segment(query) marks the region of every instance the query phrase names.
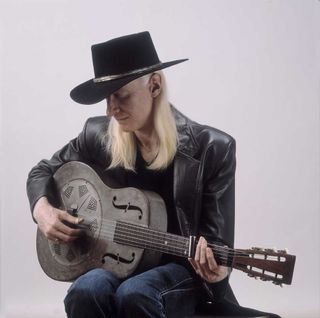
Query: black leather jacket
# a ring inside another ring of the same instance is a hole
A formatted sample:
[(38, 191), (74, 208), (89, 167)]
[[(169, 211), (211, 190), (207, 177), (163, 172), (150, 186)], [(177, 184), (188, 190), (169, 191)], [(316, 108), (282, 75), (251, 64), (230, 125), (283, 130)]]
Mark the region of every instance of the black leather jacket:
[[(213, 241), (233, 247), (234, 239), (234, 181), (236, 161), (235, 156), (235, 141), (232, 137), (221, 131), (192, 121), (173, 108), (177, 126), (179, 139), (178, 151), (174, 160), (174, 201), (181, 234), (185, 236), (194, 235), (202, 235), (209, 241)], [(32, 211), (38, 199), (43, 196), (47, 196), (50, 201), (54, 201), (55, 194), (52, 176), (63, 163), (74, 160), (81, 161), (104, 168), (111, 162), (105, 148), (103, 138), (108, 122), (107, 116), (88, 118), (83, 130), (78, 137), (72, 140), (64, 147), (53, 155), (50, 160), (42, 160), (30, 172), (27, 183), (27, 191)], [(212, 291), (214, 298), (225, 297), (226, 290), (230, 300), (236, 302), (226, 279), (222, 283), (204, 284)], [(119, 168), (115, 171), (108, 170), (104, 173), (116, 174), (120, 182), (124, 170)]]

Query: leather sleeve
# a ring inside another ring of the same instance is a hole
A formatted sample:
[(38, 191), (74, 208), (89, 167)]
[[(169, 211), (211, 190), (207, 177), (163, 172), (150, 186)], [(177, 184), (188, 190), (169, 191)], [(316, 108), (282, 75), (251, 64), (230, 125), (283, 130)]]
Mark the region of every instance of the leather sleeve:
[(233, 248), (234, 243), (235, 193), (235, 171), (236, 167), (235, 148), (235, 140), (230, 137), (227, 143), (212, 143), (208, 148), (206, 155), (203, 179), (203, 185), (201, 211), (201, 217), (199, 227), (199, 234), (202, 235), (212, 242), (215, 241)]
[[(101, 150), (101, 138), (98, 137), (97, 129), (93, 130), (93, 127), (97, 126), (97, 120), (102, 123), (101, 119), (98, 117), (96, 118), (88, 119), (82, 131), (78, 136), (78, 137), (72, 140), (61, 149), (54, 154), (50, 160), (42, 160), (34, 167), (33, 167), (28, 176), (27, 183), (27, 193), (29, 200), (31, 211), (32, 213), (36, 203), (41, 197), (46, 196), (51, 203), (55, 202), (56, 193), (53, 178), (54, 173), (65, 163), (71, 161), (78, 161), (85, 162), (89, 164), (94, 162), (97, 155), (97, 149)], [(96, 144), (100, 142), (100, 146)], [(93, 121), (93, 124), (89, 124)]]
[[(208, 241), (221, 245), (226, 245), (233, 248), (234, 242), (234, 225), (235, 213), (234, 209), (235, 201), (235, 172), (236, 166), (235, 149), (235, 140), (231, 138), (227, 144), (212, 144), (208, 149), (205, 162), (203, 191), (202, 200), (202, 210), (199, 228), (199, 234), (207, 238)], [(223, 299), (230, 288), (227, 278), (217, 283), (204, 283), (206, 288), (210, 295), (212, 300), (219, 301)], [(235, 302), (237, 302), (233, 295), (229, 300)], [(219, 150), (224, 148), (224, 152)]]

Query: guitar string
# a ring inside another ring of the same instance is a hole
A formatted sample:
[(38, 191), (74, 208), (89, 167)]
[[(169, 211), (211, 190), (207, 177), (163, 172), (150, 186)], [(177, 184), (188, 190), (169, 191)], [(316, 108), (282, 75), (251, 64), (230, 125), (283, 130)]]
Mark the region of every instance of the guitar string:
[[(208, 243), (208, 247), (211, 247), (222, 252), (227, 252), (233, 255), (244, 256), (248, 256), (248, 253), (242, 251), (219, 245), (212, 243)], [(150, 234), (152, 231), (154, 235), (160, 234), (161, 235), (166, 235), (166, 238), (171, 236), (171, 237), (174, 241), (181, 238), (183, 240), (182, 244), (185, 244), (186, 241), (189, 241), (189, 238), (170, 233), (157, 231), (152, 229), (146, 228), (143, 227), (143, 230), (147, 230)], [(131, 227), (134, 227), (139, 231), (142, 227), (138, 225), (121, 221), (117, 221), (122, 223)], [(195, 241), (198, 242), (198, 241), (199, 240)]]
[[(126, 235), (117, 235), (117, 239), (119, 237), (125, 238), (120, 243), (121, 244), (131, 245), (129, 244), (133, 242), (131, 241), (133, 240), (127, 239), (131, 237), (129, 237)], [(219, 257), (220, 263), (220, 265), (228, 266), (232, 266), (226, 257), (221, 257), (220, 259)], [(158, 250), (161, 252), (168, 253), (167, 246), (160, 245), (157, 250)], [(142, 241), (147, 242), (144, 244), (147, 248), (149, 243), (151, 242), (149, 241), (142, 240)], [(180, 255), (175, 252), (174, 255), (185, 257), (185, 254), (183, 253)], [(109, 235), (111, 233), (114, 233), (114, 231), (109, 231)], [(117, 240), (113, 240), (117, 243), (119, 243)], [(222, 255), (225, 256), (225, 254)], [(121, 232), (123, 232), (122, 230)], [(141, 239), (139, 240), (141, 241)]]
[[(105, 218), (102, 218), (103, 221), (107, 223), (114, 222), (112, 223), (117, 222), (118, 224), (123, 223), (121, 224), (127, 225), (131, 227), (135, 227), (138, 231), (142, 229), (145, 230), (147, 229), (149, 235), (164, 235), (166, 236), (166, 240), (170, 240), (171, 239), (175, 241), (180, 238), (189, 240), (188, 239), (190, 238), (188, 238), (170, 233), (166, 232), (162, 232), (148, 228), (143, 227), (140, 225), (136, 225), (132, 223), (128, 223), (123, 221), (113, 221), (109, 219)], [(248, 257), (248, 254), (242, 251), (219, 245), (211, 243), (208, 243), (208, 246), (216, 251), (220, 251), (221, 253), (225, 253), (227, 252), (232, 255), (235, 256), (243, 256)], [(186, 242), (182, 242), (183, 245)], [(161, 239), (161, 237), (158, 238)]]
[[(159, 236), (155, 238), (162, 240), (161, 241), (157, 243), (161, 245), (162, 245), (163, 237), (163, 236), (168, 234), (169, 233), (150, 230), (149, 228), (145, 228), (138, 225), (135, 225), (131, 223), (126, 223), (121, 221), (117, 221), (117, 222), (121, 222), (122, 224), (127, 225), (131, 227), (135, 227), (138, 232), (136, 231), (139, 235), (144, 235), (144, 234), (141, 230), (141, 228), (144, 232), (149, 231), (148, 235), (153, 234), (153, 239), (155, 236)], [(240, 251), (236, 253), (234, 253), (235, 250), (218, 245), (212, 244), (211, 243), (209, 247), (213, 248), (215, 250), (217, 255), (225, 255), (228, 250), (228, 252), (232, 251), (232, 256), (238, 255), (242, 255), (246, 257), (249, 255), (245, 253)], [(188, 240), (188, 238), (172, 234), (167, 236), (166, 237), (167, 241), (171, 240), (170, 239), (170, 238), (174, 240), (174, 245), (171, 247), (176, 248), (185, 248), (185, 245)], [(106, 220), (107, 225), (111, 223), (112, 227), (113, 226), (111, 230), (107, 230), (106, 235), (108, 235), (108, 233), (112, 235), (114, 232), (114, 228), (116, 221), (114, 221)], [(183, 241), (181, 242), (177, 241), (181, 244), (178, 247), (176, 241), (178, 239), (182, 239)], [(105, 231), (102, 227), (100, 232), (104, 233)], [(125, 235), (129, 232), (127, 232), (123, 235)], [(149, 233), (152, 232), (154, 233)]]
[[(121, 223), (117, 225), (116, 235), (119, 233), (123, 234), (125, 238), (129, 233), (132, 235), (128, 236), (134, 238), (138, 236), (139, 239), (145, 239), (145, 234), (149, 235), (150, 239), (154, 239), (155, 243), (165, 246), (163, 247), (170, 247), (174, 249), (186, 250), (188, 247), (188, 238), (184, 237), (181, 237), (177, 235), (174, 236), (172, 235), (168, 237), (165, 232), (159, 232), (151, 231), (147, 228), (141, 228), (141, 227), (129, 224)], [(110, 233), (110, 229), (106, 231)], [(101, 230), (102, 232), (106, 232), (102, 229)], [(165, 244), (162, 242), (166, 242)], [(114, 231), (114, 229), (111, 230)]]
[[(129, 223), (125, 223), (121, 232), (117, 226), (117, 233), (115, 233), (115, 228), (110, 230), (102, 228), (100, 228), (100, 232), (105, 234), (107, 238), (110, 238), (110, 234), (114, 237), (116, 236), (124, 240), (129, 243), (130, 246), (132, 236), (127, 235), (128, 232), (132, 234), (139, 242), (142, 241), (147, 247), (147, 243), (151, 244), (150, 241), (146, 241), (141, 235), (144, 235), (144, 233), (151, 234), (152, 238), (158, 240), (162, 241), (155, 243), (161, 246), (159, 248), (166, 250), (168, 249), (169, 241), (173, 240), (173, 246), (169, 246), (172, 249), (183, 251), (183, 256), (187, 248), (184, 243), (188, 242), (189, 238), (164, 232), (158, 232), (154, 230)], [(243, 256), (249, 259), (249, 253), (223, 246), (208, 242), (207, 245), (208, 247), (213, 249), (215, 255), (221, 255), (221, 258), (226, 261), (226, 266), (228, 258), (226, 256), (226, 252), (231, 254), (233, 256)], [(160, 236), (165, 236), (167, 244), (162, 244), (163, 239), (164, 238)], [(123, 221), (112, 221), (119, 223)], [(182, 244), (184, 245), (184, 247), (178, 246)], [(122, 233), (119, 236), (118, 233)], [(108, 222), (108, 220), (105, 221)]]
[[(126, 234), (131, 232), (129, 227), (134, 227), (138, 230), (142, 230), (149, 231), (149, 228), (141, 228), (141, 226), (130, 223), (126, 223), (121, 221), (115, 221), (111, 222), (108, 220), (109, 224), (112, 223), (114, 224), (112, 230), (104, 231), (108, 236), (111, 240), (110, 233), (113, 237), (115, 233), (115, 224), (118, 224), (117, 230), (116, 237), (113, 241), (121, 244), (128, 245), (132, 244), (132, 236), (136, 235), (135, 236), (136, 242), (141, 248), (142, 244), (145, 248), (154, 248), (153, 242), (147, 241), (142, 237), (140, 236), (144, 234), (143, 231), (137, 231), (139, 232), (133, 230), (133, 235), (129, 236)], [(164, 245), (160, 242), (156, 242), (156, 250), (164, 253), (171, 254), (183, 257), (187, 257), (186, 256), (184, 247), (182, 251), (179, 246), (173, 244), (173, 246)], [(226, 249), (221, 246), (213, 244), (208, 244), (208, 247), (212, 246), (215, 247), (222, 248), (223, 253), (214, 251), (214, 255), (219, 257), (219, 265), (226, 266), (234, 266), (230, 262), (228, 257), (226, 257)], [(186, 242), (188, 241), (188, 238), (177, 235), (177, 238)], [(248, 254), (245, 254), (244, 257), (249, 258)], [(166, 234), (166, 232), (160, 232), (160, 234)], [(159, 234), (159, 232), (155, 232), (155, 234)], [(253, 272), (249, 270), (245, 272)], [(120, 229), (122, 224), (122, 230)], [(103, 228), (100, 229), (103, 230)]]
[[(122, 239), (126, 240), (128, 242), (136, 240), (145, 245), (151, 245), (151, 247), (153, 243), (156, 247), (161, 248), (164, 250), (172, 249), (175, 250), (183, 255), (184, 254), (184, 250), (188, 249), (187, 248), (185, 244), (181, 245), (182, 244), (178, 245), (174, 243), (174, 242), (170, 240), (166, 240), (168, 244), (163, 244), (164, 239), (160, 237), (155, 237), (151, 234), (148, 240), (144, 234), (145, 233), (129, 230), (125, 228), (119, 228), (115, 231), (114, 232), (114, 228), (113, 228), (109, 230), (101, 230), (102, 234), (113, 240)], [(132, 234), (130, 235), (127, 234)]]
[[(140, 247), (142, 243), (147, 248), (154, 249), (154, 245), (150, 244), (150, 240), (146, 241), (141, 235), (144, 235), (146, 231), (150, 237), (150, 232), (153, 232), (153, 238), (160, 239), (160, 242), (152, 242), (158, 246), (156, 246), (157, 250), (161, 252), (177, 255), (182, 257), (186, 257), (186, 243), (188, 243), (189, 238), (165, 232), (161, 232), (144, 227), (134, 224), (121, 221), (110, 221), (109, 219), (105, 219), (106, 223), (113, 224), (113, 229), (105, 231), (102, 227), (100, 232), (105, 232), (107, 238), (111, 239), (115, 232), (115, 227), (117, 224), (117, 238), (123, 240), (117, 243), (128, 245), (132, 244), (132, 236), (139, 240)], [(251, 253), (233, 249), (219, 245), (208, 243), (208, 247), (212, 248), (215, 256), (219, 257), (219, 261), (221, 265), (231, 266), (228, 252), (232, 251), (231, 257), (237, 256), (241, 256), (245, 258), (252, 258)], [(162, 244), (164, 237), (164, 235), (167, 240), (167, 244)], [(170, 239), (175, 239), (172, 246), (169, 243)], [(121, 226), (124, 227), (124, 230), (120, 231)], [(126, 235), (131, 232), (131, 236)], [(177, 242), (180, 243), (180, 246), (177, 245)]]
[[(147, 234), (152, 235), (154, 239), (163, 240), (161, 236), (165, 236), (165, 240), (168, 242), (164, 246), (166, 249), (170, 240), (173, 240), (175, 246), (170, 246), (170, 248), (177, 249), (181, 249), (185, 250), (185, 243), (188, 242), (189, 238), (165, 232), (157, 231), (149, 228), (145, 228), (141, 226), (121, 221), (111, 221), (111, 222), (115, 222), (124, 224), (124, 226), (130, 226), (131, 228), (136, 227), (136, 234), (138, 233), (140, 235), (141, 230), (146, 232)], [(208, 247), (213, 249), (216, 255), (226, 256), (226, 252), (233, 257), (236, 256), (251, 257), (247, 254), (255, 254), (245, 251), (243, 251), (224, 246), (223, 246), (208, 242), (207, 245)], [(110, 222), (110, 220), (102, 218), (106, 222)], [(82, 202), (85, 203), (89, 197), (89, 196)], [(99, 230), (104, 233), (103, 227)], [(177, 243), (183, 245), (183, 247), (177, 245)], [(157, 244), (164, 245), (160, 242), (157, 242)], [(81, 217), (86, 218), (87, 214)], [(105, 235), (108, 235), (108, 229)], [(80, 217), (79, 209), (78, 208), (78, 213)], [(283, 256), (282, 254), (278, 256)], [(145, 233), (141, 233), (142, 235)], [(124, 233), (124, 237), (126, 237)]]
[[(132, 238), (138, 239), (140, 244), (144, 244), (144, 245), (152, 247), (152, 243), (150, 246), (150, 240), (145, 240), (144, 234), (141, 230), (141, 227), (134, 225), (122, 222), (120, 225), (117, 229), (117, 238), (121, 239), (125, 239), (127, 243), (132, 243)], [(156, 236), (151, 238), (161, 240), (159, 241), (154, 241), (153, 244), (156, 244), (158, 249), (168, 252), (169, 248), (175, 250), (170, 253), (178, 253), (182, 256), (186, 256), (185, 250), (187, 250), (186, 243), (188, 242), (188, 238), (177, 236), (173, 238), (178, 238), (183, 240), (178, 246), (176, 242), (170, 242), (167, 239), (167, 244), (163, 244), (163, 235), (167, 233), (163, 232), (160, 232), (161, 235), (160, 238), (157, 232), (153, 231)], [(222, 256), (219, 258), (223, 259), (228, 260), (228, 257), (226, 257), (226, 249), (221, 249), (221, 247), (217, 245), (213, 245), (214, 252), (216, 256)], [(114, 224), (111, 224), (113, 229), (101, 229), (102, 234), (106, 235), (107, 238), (112, 239), (113, 234), (115, 233), (114, 228)], [(148, 228), (142, 228), (145, 232), (149, 230)], [(111, 222), (115, 224), (115, 221), (106, 221), (110, 224)], [(121, 230), (120, 226), (125, 226), (123, 230)], [(131, 236), (126, 235), (131, 232)], [(133, 226), (136, 229), (132, 229)], [(141, 231), (134, 231), (139, 230)]]
[[(117, 238), (114, 239), (114, 242), (122, 244), (128, 245), (132, 244), (132, 239), (126, 235), (120, 235), (116, 234)], [(230, 264), (229, 260), (223, 253), (223, 257), (219, 257), (219, 263), (220, 265), (232, 267), (233, 265), (234, 264)], [(170, 252), (170, 249), (168, 252), (167, 246), (160, 245), (160, 248), (158, 245), (157, 249), (158, 251), (166, 253)], [(176, 251), (172, 254), (177, 255), (182, 257), (186, 257), (185, 253), (183, 252), (180, 254), (176, 253), (178, 252)], [(144, 247), (148, 248), (148, 243), (150, 243), (150, 241), (146, 242), (145, 240), (142, 240), (144, 243)], [(124, 238), (124, 240), (118, 240), (119, 237)], [(141, 245), (141, 238), (140, 241), (140, 245), (137, 247), (141, 247), (142, 243)], [(248, 269), (248, 273), (253, 271)], [(154, 245), (151, 244), (151, 248), (153, 246), (154, 248)], [(247, 255), (246, 258), (249, 258)], [(168, 253), (171, 254), (173, 253)]]
[[(111, 221), (107, 221), (106, 225), (111, 226), (111, 230), (107, 229), (108, 233), (110, 231), (114, 231), (117, 225), (117, 231), (119, 231), (119, 229), (128, 230), (135, 234), (143, 235), (147, 234), (151, 236), (153, 238), (157, 238), (163, 241), (164, 239), (168, 242), (174, 242), (175, 244), (179, 243), (179, 247), (185, 247), (187, 242), (187, 238), (182, 236), (172, 234), (168, 236), (166, 232), (155, 231), (145, 227), (139, 226), (133, 225), (135, 224), (126, 223), (119, 221)], [(100, 231), (104, 233), (104, 228), (102, 227)]]
[[(124, 244), (129, 245), (133, 242), (130, 240), (130, 236), (119, 234), (121, 235), (116, 235), (118, 239), (118, 237), (121, 237), (125, 239), (119, 242), (121, 243), (119, 244)], [(225, 253), (224, 253), (222, 258), (219, 258), (220, 261), (219, 264), (225, 266), (231, 266), (234, 265), (229, 263), (231, 262), (228, 262), (228, 258), (224, 257), (225, 255)], [(161, 246), (157, 249), (161, 252), (168, 253), (167, 249), (165, 248), (168, 246), (159, 245)], [(142, 241), (147, 242), (145, 244), (146, 248), (150, 242), (151, 241), (146, 241), (142, 239)], [(180, 255), (176, 253), (173, 254), (184, 257), (185, 257), (185, 254)], [(246, 271), (244, 272), (250, 273), (253, 271), (249, 269)], [(108, 232), (110, 233), (114, 233), (114, 230)], [(117, 240), (113, 240), (117, 243), (119, 243)], [(119, 232), (125, 233), (123, 230)], [(274, 277), (270, 276), (270, 280), (271, 279)], [(141, 240), (139, 237), (138, 240), (139, 238), (141, 242)], [(146, 229), (148, 229), (147, 227)], [(126, 244), (127, 242), (128, 244)], [(276, 275), (276, 272), (275, 273)]]
[[(164, 237), (162, 236), (165, 236), (166, 241), (169, 241), (171, 238), (177, 246), (176, 241), (179, 240), (181, 241), (177, 243), (181, 243), (179, 247), (185, 248), (188, 243), (189, 239), (188, 237), (185, 237), (170, 233), (157, 231), (152, 229), (147, 228), (134, 224), (121, 221), (117, 221), (118, 225), (121, 226), (127, 226), (127, 229), (133, 230), (137, 230), (136, 231), (139, 235), (142, 229), (142, 235), (147, 232), (148, 235), (154, 235), (151, 237), (155, 238), (156, 237), (162, 241), (163, 241)], [(248, 253), (219, 245), (211, 243), (208, 243), (208, 247), (212, 247), (215, 251), (219, 251), (225, 254), (226, 252), (232, 255), (237, 256), (248, 256)]]
[[(132, 244), (132, 239), (130, 239), (130, 236), (124, 235), (118, 235), (117, 233), (117, 237), (114, 241), (117, 243), (123, 244), (130, 245), (131, 242)], [(220, 265), (228, 266), (232, 266), (228, 260), (230, 260), (226, 257), (224, 252), (223, 257), (219, 257)], [(157, 250), (166, 253), (168, 253), (167, 246), (160, 245)], [(186, 256), (184, 252), (180, 255), (178, 255), (176, 251), (172, 254), (184, 257), (186, 257)], [(148, 243), (150, 243), (150, 241), (148, 241), (142, 240), (144, 242), (148, 242), (143, 244), (146, 248), (148, 247)], [(120, 237), (124, 238), (124, 240), (117, 242), (117, 239)], [(141, 243), (140, 241), (140, 246), (137, 247), (141, 247)], [(250, 258), (247, 256), (246, 254), (246, 258)], [(139, 240), (141, 241), (141, 239)], [(152, 248), (152, 245), (151, 246)]]
[[(182, 248), (176, 245), (169, 245), (169, 242), (166, 246), (161, 242), (157, 242), (149, 240), (145, 240), (145, 238), (141, 236), (139, 237), (135, 237), (135, 243), (140, 243), (140, 245), (144, 245), (146, 247), (153, 247), (163, 252), (170, 252), (170, 254), (174, 254), (179, 255), (183, 257), (187, 256), (186, 251), (187, 251), (186, 247)], [(121, 231), (117, 230), (117, 232), (114, 238), (112, 239), (116, 242), (119, 241), (119, 243), (125, 244), (129, 245), (133, 243), (133, 239), (132, 236), (128, 236), (127, 234), (128, 232)], [(110, 234), (113, 235), (114, 231), (113, 230), (108, 232), (104, 231), (104, 233), (107, 237), (111, 239)]]
[[(141, 248), (143, 247), (148, 248), (148, 247), (164, 253), (171, 254), (183, 257), (187, 257), (187, 256), (184, 251), (186, 251), (179, 248), (166, 245), (164, 245), (161, 243), (157, 242), (153, 242), (140, 237), (137, 238), (133, 241), (131, 236), (126, 235), (126, 233), (122, 231), (119, 231), (123, 233), (118, 233), (114, 236), (113, 240), (114, 242), (126, 245), (131, 245), (135, 243), (136, 243), (140, 246), (137, 246)], [(221, 261), (222, 265), (228, 265), (227, 260), (228, 262), (228, 259), (222, 256)], [(111, 232), (110, 230), (109, 235)]]

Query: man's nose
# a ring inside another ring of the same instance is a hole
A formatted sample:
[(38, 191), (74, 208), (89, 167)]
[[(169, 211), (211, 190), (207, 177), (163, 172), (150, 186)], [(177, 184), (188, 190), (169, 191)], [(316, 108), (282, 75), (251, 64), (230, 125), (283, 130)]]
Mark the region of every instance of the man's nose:
[(107, 116), (109, 116), (111, 117), (118, 113), (120, 110), (119, 106), (114, 96), (112, 95), (110, 95), (107, 99)]

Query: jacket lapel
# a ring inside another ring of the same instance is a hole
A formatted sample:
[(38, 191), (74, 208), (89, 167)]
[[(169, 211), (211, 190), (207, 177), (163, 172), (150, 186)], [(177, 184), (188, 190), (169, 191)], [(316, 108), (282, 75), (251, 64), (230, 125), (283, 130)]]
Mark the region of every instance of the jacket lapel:
[(197, 192), (198, 177), (200, 165), (200, 161), (195, 158), (195, 154), (198, 148), (191, 135), (190, 129), (186, 122), (182, 123), (180, 119), (186, 119), (179, 116), (181, 114), (175, 114), (177, 121), (177, 125), (179, 141), (178, 150), (174, 161), (173, 192), (174, 201), (176, 205), (176, 210), (179, 222), (180, 229), (183, 235), (190, 235), (195, 234), (193, 229), (196, 222), (196, 217), (198, 213), (196, 212), (199, 195)]

